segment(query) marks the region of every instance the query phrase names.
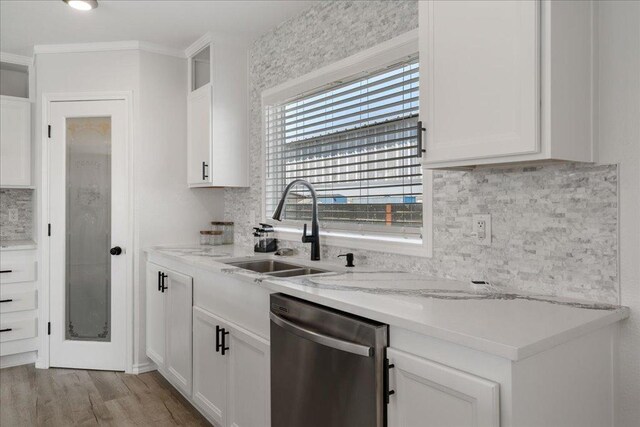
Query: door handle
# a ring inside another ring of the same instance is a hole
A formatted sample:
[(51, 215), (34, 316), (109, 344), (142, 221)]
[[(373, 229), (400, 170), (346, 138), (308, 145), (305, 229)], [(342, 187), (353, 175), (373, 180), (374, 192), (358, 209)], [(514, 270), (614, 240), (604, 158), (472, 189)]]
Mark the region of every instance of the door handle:
[(222, 327), (221, 329), (219, 325), (216, 325), (216, 352), (219, 352), (221, 347), (220, 342), (220, 334)]
[(116, 246), (110, 249), (110, 254), (116, 256), (121, 254), (122, 252), (122, 248), (118, 246)]
[(373, 356), (373, 348), (371, 347), (332, 337), (325, 335), (306, 329), (270, 312), (269, 315), (272, 322), (284, 329), (300, 337), (328, 347), (358, 355), (369, 357)]
[(158, 271), (158, 291), (162, 291), (161, 276), (161, 271)]
[(10, 270), (1, 270), (0, 273), (1, 274), (7, 273), (11, 273), (13, 271), (9, 269)]
[(12, 331), (12, 328), (6, 328), (4, 329), (0, 329), (0, 333), (3, 332), (7, 332)]
[(0, 300), (0, 303), (12, 302), (14, 300), (12, 299), (3, 299), (5, 300)]

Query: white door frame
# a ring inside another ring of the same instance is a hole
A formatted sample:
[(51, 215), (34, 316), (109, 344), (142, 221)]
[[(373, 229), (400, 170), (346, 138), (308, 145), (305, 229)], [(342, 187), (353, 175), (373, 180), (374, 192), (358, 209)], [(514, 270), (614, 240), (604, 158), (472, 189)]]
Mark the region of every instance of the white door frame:
[(36, 368), (49, 369), (49, 349), (50, 337), (48, 333), (48, 323), (50, 319), (50, 244), (48, 236), (49, 212), (49, 149), (48, 126), (50, 122), (50, 106), (52, 102), (79, 101), (124, 100), (128, 119), (128, 127), (124, 143), (126, 148), (126, 166), (129, 176), (129, 190), (128, 204), (126, 249), (123, 255), (126, 261), (125, 305), (126, 353), (125, 373), (133, 373), (134, 333), (133, 327), (134, 299), (133, 291), (134, 259), (134, 254), (137, 248), (134, 247), (134, 189), (134, 154), (132, 141), (134, 133), (133, 116), (133, 91), (111, 91), (107, 92), (58, 93), (45, 93), (42, 97), (42, 119), (40, 131), (41, 139), (41, 182), (39, 200), (39, 204), (41, 208), (38, 236), (40, 251), (40, 264), (39, 268), (40, 286), (38, 294), (38, 319), (39, 349), (36, 364)]

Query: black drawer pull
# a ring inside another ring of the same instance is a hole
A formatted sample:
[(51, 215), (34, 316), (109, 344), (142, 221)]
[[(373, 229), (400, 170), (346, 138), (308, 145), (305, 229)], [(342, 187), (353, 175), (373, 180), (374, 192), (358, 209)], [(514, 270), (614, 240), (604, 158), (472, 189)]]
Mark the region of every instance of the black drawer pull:
[(3, 299), (5, 300), (0, 300), (0, 303), (12, 302), (14, 300), (12, 299)]
[(0, 329), (0, 333), (3, 332), (7, 332), (12, 331), (12, 328), (6, 328), (4, 329)]
[(1, 269), (0, 274), (5, 273), (11, 273), (14, 271), (10, 270), (2, 270)]

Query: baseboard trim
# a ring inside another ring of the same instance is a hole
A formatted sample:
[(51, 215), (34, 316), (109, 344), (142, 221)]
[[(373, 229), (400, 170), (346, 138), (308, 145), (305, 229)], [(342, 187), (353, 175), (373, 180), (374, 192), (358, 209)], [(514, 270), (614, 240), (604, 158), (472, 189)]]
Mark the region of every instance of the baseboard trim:
[(152, 371), (157, 370), (157, 368), (156, 364), (151, 361), (148, 361), (143, 363), (135, 364), (132, 367), (131, 373), (134, 374), (141, 374), (143, 373)]
[(37, 352), (32, 350), (31, 352), (19, 353), (0, 357), (0, 369), (29, 364), (33, 364), (37, 358)]

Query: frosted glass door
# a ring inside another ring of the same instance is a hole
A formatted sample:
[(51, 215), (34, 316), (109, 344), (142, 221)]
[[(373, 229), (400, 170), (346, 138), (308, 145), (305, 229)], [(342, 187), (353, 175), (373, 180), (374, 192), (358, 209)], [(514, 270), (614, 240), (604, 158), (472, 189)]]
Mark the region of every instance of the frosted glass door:
[(111, 272), (111, 256), (109, 252), (111, 239), (111, 117), (106, 117), (66, 118), (66, 230), (67, 234), (66, 251), (66, 339), (73, 340), (110, 341), (111, 321), (110, 316)]
[(126, 366), (127, 321), (132, 310), (127, 288), (131, 282), (132, 251), (126, 251), (130, 236), (128, 132), (127, 105), (124, 100), (50, 102), (51, 138), (47, 145), (48, 153), (47, 161), (49, 185), (48, 205), (50, 235), (47, 240), (50, 276), (50, 317), (49, 358), (50, 366), (88, 369), (124, 370)]

